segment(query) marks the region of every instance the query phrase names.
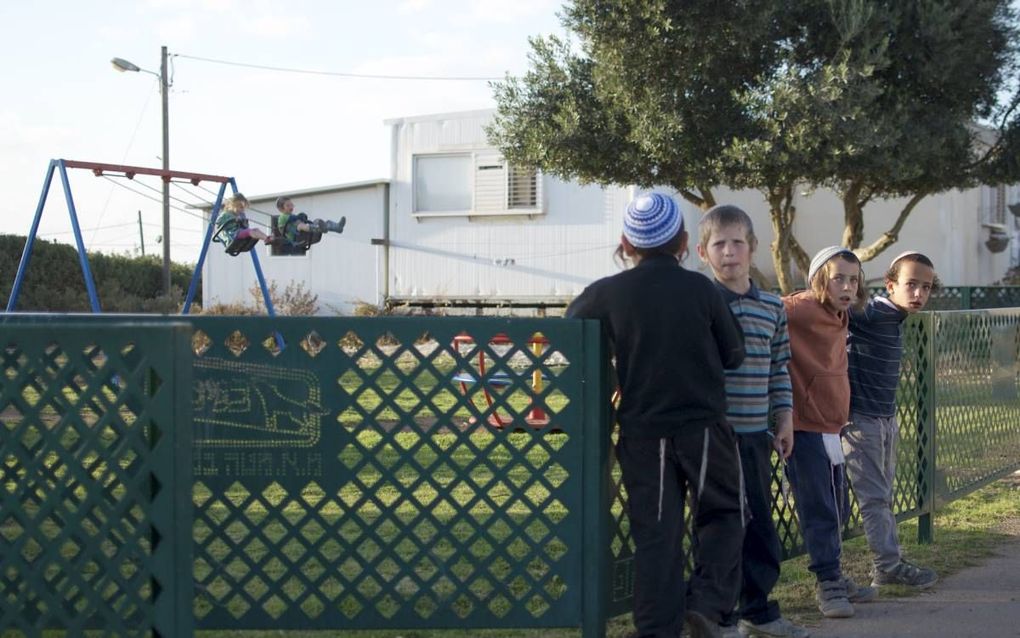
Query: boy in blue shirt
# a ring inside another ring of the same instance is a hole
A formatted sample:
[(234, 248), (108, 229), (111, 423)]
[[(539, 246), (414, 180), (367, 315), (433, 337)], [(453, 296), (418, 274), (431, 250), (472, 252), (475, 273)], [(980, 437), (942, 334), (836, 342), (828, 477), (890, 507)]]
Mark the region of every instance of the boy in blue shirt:
[[(717, 286), (743, 330), (746, 354), (743, 364), (738, 369), (726, 370), (727, 418), (736, 433), (747, 502), (751, 515), (745, 531), (741, 563), (742, 579), (739, 604), (733, 618), (725, 619), (727, 623), (738, 620), (737, 630), (741, 636), (786, 637), (806, 638), (810, 633), (782, 617), (778, 603), (768, 598), (780, 574), (781, 546), (772, 516), (772, 477), (771, 454), (774, 447), (784, 462), (793, 449), (792, 388), (787, 368), (790, 350), (786, 311), (779, 297), (756, 287), (750, 278), (750, 268), (757, 241), (749, 215), (736, 206), (722, 205), (708, 210), (699, 224), (698, 254), (711, 268)], [(776, 423), (774, 439), (768, 429), (770, 412)]]
[(862, 311), (853, 311), (850, 316), (848, 342), (848, 368), (851, 391), (850, 422), (843, 432), (843, 446), (846, 459), (846, 469), (857, 498), (869, 547), (873, 554), (872, 586), (899, 584), (923, 589), (937, 582), (937, 574), (931, 569), (914, 565), (902, 559), (893, 509), (897, 446), (899, 437), (895, 397), (899, 380), (903, 341), (902, 325), (907, 316), (924, 309), (931, 292), (939, 286), (932, 261), (920, 252), (908, 251), (894, 258), (885, 276), (888, 298), (874, 296)]

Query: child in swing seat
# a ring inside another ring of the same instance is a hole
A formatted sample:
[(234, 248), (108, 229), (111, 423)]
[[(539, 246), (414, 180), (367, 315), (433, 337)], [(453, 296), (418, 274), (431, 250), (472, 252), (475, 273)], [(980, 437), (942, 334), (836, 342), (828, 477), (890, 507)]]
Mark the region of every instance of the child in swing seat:
[(219, 232), (223, 233), (226, 239), (225, 243), (229, 246), (236, 239), (254, 238), (268, 244), (273, 240), (260, 230), (255, 228), (249, 228), (249, 223), (245, 213), (246, 209), (250, 206), (249, 200), (241, 193), (237, 193), (228, 199), (223, 206), (223, 211), (217, 219), (216, 224)]
[[(738, 367), (744, 359), (743, 333), (719, 291), (708, 278), (680, 266), (688, 238), (677, 203), (666, 195), (654, 193), (637, 197), (625, 210), (620, 249), (636, 266), (592, 283), (568, 306), (566, 317), (599, 319), (615, 356), (621, 396), (618, 412), (620, 434), (616, 451), (626, 492), (631, 534), (634, 540), (633, 618), (639, 638), (677, 638), (686, 622), (692, 637), (719, 636), (721, 615), (737, 596), (744, 513), (739, 482), (739, 460), (735, 435), (727, 420), (724, 370)], [(697, 538), (697, 568), (691, 579), (689, 595), (685, 595), (683, 540), (685, 494), (689, 485), (695, 489), (693, 524)]]
[(294, 204), (290, 197), (283, 196), (276, 199), (276, 206), (279, 214), (274, 223), (279, 238), (291, 246), (301, 246), (304, 242), (301, 235), (320, 234), (328, 232), (343, 233), (347, 217), (343, 216), (337, 221), (317, 219), (311, 222), (305, 213), (294, 214)]

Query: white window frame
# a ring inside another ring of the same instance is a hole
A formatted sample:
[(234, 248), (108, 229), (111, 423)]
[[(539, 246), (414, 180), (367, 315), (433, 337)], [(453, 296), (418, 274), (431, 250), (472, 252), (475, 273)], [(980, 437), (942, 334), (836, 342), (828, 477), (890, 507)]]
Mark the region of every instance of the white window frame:
[[(443, 217), (489, 217), (531, 215), (545, 215), (544, 189), (543, 185), (544, 177), (541, 171), (534, 170), (534, 193), (533, 197), (534, 205), (512, 206), (511, 175), (515, 170), (495, 149), (477, 149), (472, 151), (431, 153), (417, 153), (412, 155), (411, 164), (411, 173), (412, 215), (416, 218)], [(471, 204), (469, 210), (431, 211), (419, 211), (417, 199), (418, 159), (429, 157), (459, 157), (470, 158), (472, 168), (471, 175)], [(515, 169), (526, 171), (530, 169)]]

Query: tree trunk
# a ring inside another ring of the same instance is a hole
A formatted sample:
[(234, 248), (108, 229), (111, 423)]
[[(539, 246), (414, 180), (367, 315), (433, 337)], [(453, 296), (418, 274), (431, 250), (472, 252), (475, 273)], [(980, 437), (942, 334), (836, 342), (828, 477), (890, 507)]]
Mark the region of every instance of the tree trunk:
[(860, 200), (862, 186), (861, 182), (853, 182), (842, 195), (842, 199), (844, 210), (844, 229), (840, 244), (852, 250), (858, 248), (863, 240), (864, 225), (863, 220), (863, 204)]
[(773, 240), (770, 247), (775, 271), (780, 289), (783, 294), (788, 294), (796, 288), (791, 270), (791, 259), (794, 255), (791, 249), (791, 240), (795, 242), (792, 233), (792, 223), (795, 211), (792, 205), (793, 189), (788, 185), (769, 188), (767, 196), (773, 233)]

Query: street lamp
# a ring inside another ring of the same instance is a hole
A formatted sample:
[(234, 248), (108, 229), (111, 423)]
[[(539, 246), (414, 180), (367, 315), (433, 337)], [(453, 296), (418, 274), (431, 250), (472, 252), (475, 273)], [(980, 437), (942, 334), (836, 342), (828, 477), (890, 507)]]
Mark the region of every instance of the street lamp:
[[(166, 46), (161, 46), (161, 64), (159, 74), (149, 71), (121, 58), (115, 57), (110, 60), (114, 69), (120, 72), (142, 72), (150, 74), (159, 79), (162, 104), (162, 167), (164, 171), (169, 171), (169, 157), (168, 80), (167, 63), (168, 55)], [(170, 231), (169, 213), (170, 209), (170, 198), (169, 191), (170, 179), (168, 174), (163, 174), (162, 179), (163, 184), (162, 189), (163, 263), (163, 294), (169, 296), (171, 287), (170, 268), (170, 245), (169, 241)]]

